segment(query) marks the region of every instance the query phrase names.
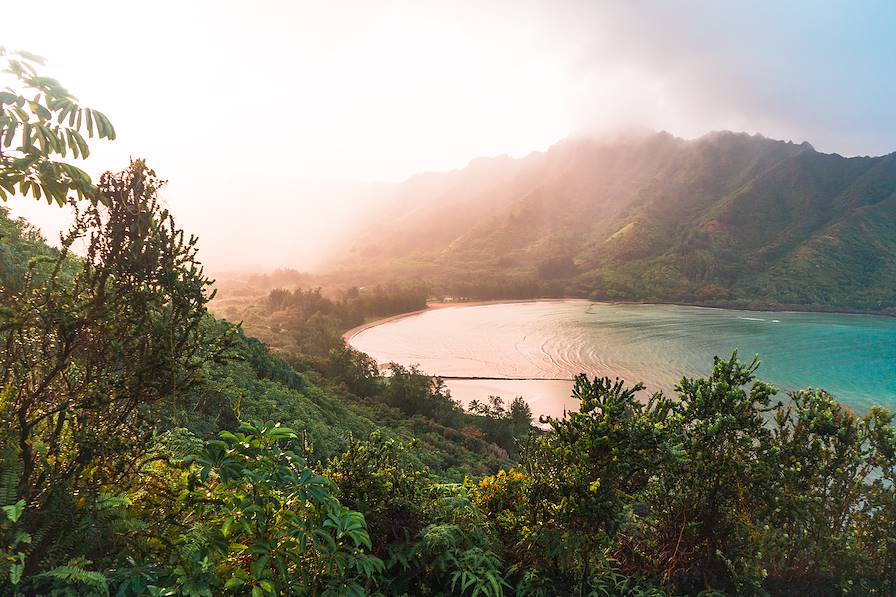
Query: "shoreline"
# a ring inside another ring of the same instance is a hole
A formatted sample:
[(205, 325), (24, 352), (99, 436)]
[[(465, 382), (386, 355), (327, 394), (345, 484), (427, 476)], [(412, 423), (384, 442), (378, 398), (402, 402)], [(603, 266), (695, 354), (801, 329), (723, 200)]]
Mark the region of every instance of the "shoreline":
[(434, 310), (455, 307), (471, 307), (492, 305), (543, 302), (584, 302), (592, 304), (598, 303), (587, 299), (571, 298), (543, 298), (541, 299), (516, 299), (510, 300), (500, 299), (477, 301), (447, 302), (436, 302), (428, 304), (424, 309), (393, 315), (362, 324), (348, 330), (341, 335), (347, 345), (354, 337), (363, 332), (374, 327), (402, 319), (419, 315)]
[(803, 310), (783, 305), (779, 308), (753, 309), (739, 307), (710, 305), (684, 302), (680, 303), (625, 301), (605, 301), (571, 297), (567, 298), (498, 299), (474, 301), (442, 302), (429, 303), (424, 309), (394, 315), (362, 324), (348, 330), (341, 335), (346, 344), (350, 344), (351, 340), (360, 333), (377, 326), (410, 317), (417, 316), (432, 310), (456, 307), (471, 307), (493, 305), (543, 302), (557, 303), (562, 302), (570, 303), (577, 302), (600, 305), (676, 306), (750, 313), (819, 314), (833, 314), (890, 318), (896, 315), (883, 312), (874, 312), (855, 310)]

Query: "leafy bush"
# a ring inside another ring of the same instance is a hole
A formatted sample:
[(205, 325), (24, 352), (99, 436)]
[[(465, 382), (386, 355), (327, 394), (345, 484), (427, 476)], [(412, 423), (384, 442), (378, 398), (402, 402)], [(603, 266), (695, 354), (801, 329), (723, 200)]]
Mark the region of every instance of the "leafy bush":
[(313, 473), (296, 453), (280, 447), (280, 442), (298, 439), (294, 431), (280, 426), (242, 424), (238, 433), (221, 432), (221, 440), (206, 441), (201, 451), (185, 460), (195, 475), (195, 487), (189, 494), (197, 523), (180, 541), (180, 562), (173, 572), (176, 586), (202, 586), (208, 595), (224, 593), (263, 595), (296, 594), (364, 594), (364, 587), (383, 566), (382, 561), (367, 552), (372, 546), (363, 515), (342, 506), (333, 494), (333, 485), (329, 480)]
[[(77, 209), (75, 224), (63, 240), (62, 250), (32, 261), (20, 285), (0, 293), (0, 340), (5, 348), (0, 360), (4, 383), (0, 397), (0, 428), (4, 429), (2, 463), (4, 472), (15, 471), (15, 498), (27, 504), (21, 524), (31, 537), (24, 569), (26, 577), (52, 569), (99, 548), (110, 496), (126, 489), (139, 462), (151, 447), (159, 410), (172, 409), (177, 395), (198, 381), (204, 363), (213, 361), (226, 350), (230, 333), (203, 327), (210, 283), (196, 260), (195, 239), (186, 238), (158, 203), (156, 193), (162, 183), (143, 162), (134, 161), (126, 172), (103, 175), (96, 190), (104, 202)], [(86, 257), (75, 260), (78, 266), (73, 276), (66, 274), (72, 263), (71, 248), (77, 239), (87, 237)]]
[(859, 418), (820, 390), (797, 391), (786, 401), (773, 401), (776, 390), (754, 378), (759, 361), (743, 364), (736, 358), (717, 360), (709, 378), (681, 380), (674, 400), (658, 393), (642, 404), (634, 397), (640, 386), (626, 388), (619, 380), (578, 378), (575, 391), (581, 408), (561, 420), (548, 420), (552, 432), (531, 439), (522, 454), (521, 468), (484, 479), (477, 489), (477, 502), (495, 526), (506, 556), (516, 562), (518, 586), (529, 587), (546, 583), (558, 592), (588, 593), (600, 577), (605, 591), (625, 593), (622, 588), (606, 589), (608, 579), (651, 592), (657, 587), (692, 595), (708, 588), (740, 594), (888, 594), (896, 589), (894, 572), (896, 431), (893, 414), (878, 408)]

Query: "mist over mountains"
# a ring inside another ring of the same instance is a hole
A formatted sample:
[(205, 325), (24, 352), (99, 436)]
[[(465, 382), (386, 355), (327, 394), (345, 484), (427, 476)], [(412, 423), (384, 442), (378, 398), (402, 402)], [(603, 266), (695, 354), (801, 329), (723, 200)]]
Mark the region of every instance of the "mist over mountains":
[(752, 306), (804, 306), (885, 311), (896, 306), (896, 155), (851, 158), (817, 152), (809, 143), (798, 144), (725, 131), (686, 141), (666, 133), (630, 135), (610, 141), (574, 137), (520, 159), (501, 157), (474, 160), (463, 170), (419, 175), (393, 188), (335, 264), (335, 268), (364, 278), (423, 279), (437, 286), (450, 278), (471, 288), (484, 284), (536, 287), (539, 292), (591, 297), (595, 299), (681, 301)]

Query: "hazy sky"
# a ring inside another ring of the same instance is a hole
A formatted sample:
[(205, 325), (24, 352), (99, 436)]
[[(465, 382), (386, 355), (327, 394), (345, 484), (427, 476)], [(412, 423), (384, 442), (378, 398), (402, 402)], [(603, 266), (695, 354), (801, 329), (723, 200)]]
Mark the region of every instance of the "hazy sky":
[[(46, 0), (26, 8), (28, 26), (18, 21), (0, 23), (0, 44), (47, 56), (47, 74), (57, 77), (85, 102), (107, 113), (117, 128), (119, 140), (97, 148), (87, 166), (92, 173), (125, 166), (129, 155), (144, 157), (171, 183), (164, 196), (183, 228), (200, 236), (201, 253), (213, 267), (313, 267), (352, 207), (352, 185), (365, 181), (397, 181), (421, 171), (460, 168), (473, 157), (506, 153), (516, 156), (543, 149), (570, 133), (634, 127), (661, 129), (689, 138), (717, 129), (743, 130), (796, 141), (809, 140), (819, 150), (847, 154), (882, 154), (896, 149), (896, 2), (732, 2), (718, 1), (524, 2), (346, 2), (158, 0), (154, 2)], [(53, 234), (65, 219), (59, 210), (21, 199), (9, 205)]]

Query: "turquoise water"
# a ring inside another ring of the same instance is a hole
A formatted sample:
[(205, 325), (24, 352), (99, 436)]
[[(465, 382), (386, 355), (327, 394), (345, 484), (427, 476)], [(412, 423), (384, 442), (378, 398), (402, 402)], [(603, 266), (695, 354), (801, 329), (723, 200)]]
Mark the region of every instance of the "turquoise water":
[(858, 412), (866, 412), (873, 404), (896, 408), (896, 318), (839, 314), (750, 312), (667, 305), (596, 304), (584, 301), (544, 301), (435, 309), (364, 330), (352, 338), (351, 344), (383, 363), (417, 364), (426, 372), (451, 378), (500, 378), (504, 379), (447, 379), (454, 396), (465, 402), (492, 394), (509, 398), (520, 394), (530, 401), (536, 414), (557, 414), (574, 405), (568, 397), (573, 375), (583, 372), (646, 382), (649, 390), (670, 391), (681, 376), (705, 375), (711, 369), (713, 356), (728, 356), (736, 349), (743, 359), (758, 354), (762, 362), (760, 377), (786, 391), (808, 386), (824, 388)]

